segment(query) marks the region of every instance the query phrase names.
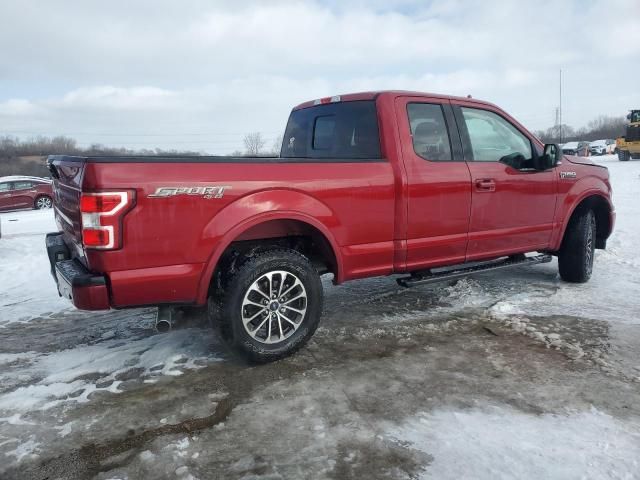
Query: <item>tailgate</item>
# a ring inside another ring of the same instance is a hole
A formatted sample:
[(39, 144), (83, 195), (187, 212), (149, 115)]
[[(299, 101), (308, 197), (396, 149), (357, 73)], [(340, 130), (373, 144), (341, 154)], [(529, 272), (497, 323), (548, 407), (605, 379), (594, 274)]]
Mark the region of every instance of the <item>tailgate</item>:
[(86, 157), (60, 156), (50, 156), (47, 161), (48, 166), (53, 178), (53, 187), (55, 218), (59, 230), (63, 232), (65, 242), (70, 249), (73, 257), (84, 257), (82, 245), (82, 232), (80, 208), (80, 200), (82, 185), (86, 163)]

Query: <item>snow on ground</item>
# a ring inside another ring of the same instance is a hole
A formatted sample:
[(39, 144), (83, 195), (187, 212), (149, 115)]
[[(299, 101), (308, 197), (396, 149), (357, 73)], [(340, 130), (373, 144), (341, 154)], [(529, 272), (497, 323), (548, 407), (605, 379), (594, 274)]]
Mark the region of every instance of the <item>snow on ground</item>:
[(407, 419), (403, 425), (386, 433), (390, 438), (403, 442), (409, 442), (411, 447), (433, 456), (434, 460), (421, 478), (438, 479), (460, 479), (465, 478), (488, 479), (583, 479), (633, 479), (640, 470), (640, 424), (636, 421), (621, 421), (593, 408), (589, 411), (538, 415), (527, 414), (505, 407), (495, 406), (464, 411), (438, 410)]
[(118, 393), (123, 378), (128, 378), (131, 371), (148, 383), (155, 382), (158, 376), (164, 375), (173, 376), (182, 375), (184, 370), (202, 368), (210, 359), (210, 344), (194, 329), (183, 329), (166, 334), (127, 340), (109, 340), (91, 345), (79, 345), (71, 349), (44, 354), (32, 352), (0, 356), (0, 364), (9, 365), (0, 375), (0, 415), (12, 415), (37, 410), (47, 410), (62, 403), (85, 403), (93, 392), (100, 391)]
[[(120, 384), (133, 371), (147, 383), (154, 383), (159, 376), (181, 375), (184, 370), (198, 368), (217, 357), (212, 354), (210, 342), (192, 329), (183, 329), (160, 335), (128, 336), (125, 341), (117, 337), (114, 330), (103, 332), (96, 343), (75, 345), (71, 348), (50, 352), (0, 353), (0, 424), (4, 421), (15, 420), (15, 415), (35, 410), (46, 410), (62, 403), (86, 403), (92, 393), (100, 391), (118, 393)], [(34, 210), (0, 214), (2, 225), (2, 237), (0, 243), (0, 338), (2, 329), (13, 323), (28, 323), (36, 319), (59, 317), (64, 313), (77, 314), (68, 300), (59, 297), (51, 274), (45, 247), (45, 234), (57, 230), (51, 210)], [(151, 326), (149, 314), (133, 309), (128, 317), (142, 325)]]
[[(525, 291), (506, 298), (495, 307), (497, 311), (511, 308), (538, 316), (570, 314), (625, 324), (640, 324), (640, 258), (637, 250), (640, 239), (640, 209), (637, 201), (640, 195), (640, 162), (619, 162), (616, 156), (591, 157), (597, 162), (606, 165), (609, 169), (613, 191), (613, 200), (617, 214), (616, 224), (606, 250), (596, 250), (593, 276), (588, 283), (578, 285), (565, 283), (556, 278), (557, 291), (550, 296), (531, 296)], [(555, 261), (546, 268), (554, 271), (558, 269)]]
[(45, 233), (57, 231), (52, 210), (32, 210), (0, 214), (2, 233), (0, 240), (0, 328), (14, 322), (24, 322), (70, 308), (69, 301), (58, 296), (55, 284), (51, 276), (49, 263), (45, 247)]

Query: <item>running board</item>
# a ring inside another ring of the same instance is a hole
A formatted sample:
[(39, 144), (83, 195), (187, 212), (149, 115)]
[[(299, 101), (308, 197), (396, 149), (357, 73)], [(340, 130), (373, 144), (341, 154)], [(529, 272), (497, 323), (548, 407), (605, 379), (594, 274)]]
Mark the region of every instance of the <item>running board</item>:
[(408, 277), (397, 278), (397, 282), (400, 286), (409, 287), (464, 277), (472, 274), (518, 266), (532, 265), (551, 262), (553, 256), (545, 253), (533, 256), (528, 257), (520, 256), (513, 256), (502, 260), (487, 262), (477, 265), (469, 266), (465, 267), (464, 265), (448, 270), (435, 273), (429, 271), (417, 272)]

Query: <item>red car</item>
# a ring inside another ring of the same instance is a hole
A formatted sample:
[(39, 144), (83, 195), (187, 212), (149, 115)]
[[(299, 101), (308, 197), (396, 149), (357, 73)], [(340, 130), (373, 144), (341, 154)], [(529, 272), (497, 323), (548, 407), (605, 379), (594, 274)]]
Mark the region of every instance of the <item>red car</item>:
[(313, 335), (321, 316), (323, 296), (320, 274), (332, 273), (335, 284), (359, 278), (399, 274), (398, 282), (406, 287), (458, 277), (482, 271), (546, 262), (558, 255), (561, 278), (571, 282), (586, 282), (591, 276), (595, 248), (605, 248), (615, 220), (608, 170), (582, 157), (563, 157), (558, 145), (545, 145), (496, 105), (473, 99), (411, 92), (391, 91), (362, 93), (325, 98), (301, 104), (291, 111), (279, 157), (50, 157), (48, 163), (54, 179), (55, 217), (60, 231), (47, 235), (47, 250), (60, 295), (71, 298), (76, 307), (90, 310), (160, 305), (158, 325), (168, 325), (175, 305), (208, 305), (210, 316), (225, 342), (254, 361), (271, 361), (296, 351)]
[(51, 180), (39, 177), (21, 176), (7, 176), (5, 177), (0, 177), (0, 211), (14, 210), (18, 209), (27, 208), (44, 209), (53, 207), (53, 190)]

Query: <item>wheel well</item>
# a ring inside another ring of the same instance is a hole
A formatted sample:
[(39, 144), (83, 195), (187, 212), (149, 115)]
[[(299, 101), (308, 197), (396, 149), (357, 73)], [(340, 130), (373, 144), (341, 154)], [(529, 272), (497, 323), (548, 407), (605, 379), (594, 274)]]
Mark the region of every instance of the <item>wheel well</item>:
[(48, 198), (53, 201), (53, 197), (52, 196), (45, 193), (39, 193), (34, 197), (33, 201), (34, 209), (39, 199), (44, 198)]
[(308, 257), (320, 274), (327, 273), (337, 274), (337, 261), (335, 253), (330, 243), (321, 231), (307, 223), (297, 220), (283, 219), (265, 221), (250, 228), (238, 236), (225, 250), (221, 256), (215, 268), (210, 287), (219, 290), (224, 289), (226, 273), (232, 273), (249, 258), (260, 252), (277, 247), (294, 249)]
[(600, 195), (591, 195), (581, 201), (572, 214), (568, 224), (570, 223), (572, 219), (586, 210), (589, 209), (593, 211), (596, 219), (596, 248), (605, 248), (606, 242), (611, 230), (610, 217), (610, 207), (607, 201)]

